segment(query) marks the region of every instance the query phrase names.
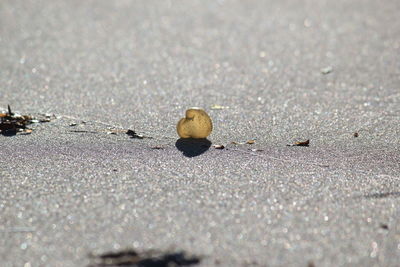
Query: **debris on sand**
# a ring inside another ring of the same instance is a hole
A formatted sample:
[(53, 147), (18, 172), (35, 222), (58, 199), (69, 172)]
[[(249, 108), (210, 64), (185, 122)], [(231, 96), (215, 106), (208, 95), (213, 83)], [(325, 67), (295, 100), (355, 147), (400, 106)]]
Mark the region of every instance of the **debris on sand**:
[(8, 104), (8, 109), (7, 113), (0, 113), (0, 134), (7, 136), (12, 136), (18, 133), (25, 134), (30, 134), (33, 130), (26, 126), (35, 123), (41, 123), (50, 121), (50, 118), (46, 116), (45, 118), (40, 120), (36, 119), (31, 116), (27, 115), (23, 115), (17, 114), (12, 112), (10, 107)]
[(310, 140), (306, 140), (304, 141), (300, 141), (296, 142), (293, 144), (289, 144), (286, 146), (304, 146), (308, 147), (310, 142)]
[(81, 130), (72, 130), (68, 132), (75, 133), (88, 133), (93, 134), (97, 134), (100, 132), (95, 131)]
[(112, 126), (108, 127), (107, 126), (106, 134), (111, 135), (117, 135), (121, 133), (123, 133), (127, 134), (127, 130), (126, 129), (122, 129), (116, 128)]
[(212, 146), (216, 149), (223, 149), (226, 147), (223, 145), (214, 145)]
[(240, 142), (232, 141), (231, 144), (236, 145), (242, 145), (249, 144), (251, 145), (256, 143), (256, 140), (252, 139), (250, 140), (249, 140), (245, 142)]
[(219, 110), (228, 109), (229, 107), (230, 106), (225, 106), (217, 105), (218, 104), (211, 106), (211, 110)]
[(185, 252), (164, 253), (160, 253), (153, 251), (149, 251), (141, 253), (134, 250), (124, 250), (124, 251), (105, 253), (97, 256), (93, 255), (88, 255), (95, 260), (94, 264), (88, 265), (91, 267), (123, 266), (140, 266), (142, 267), (161, 266), (165, 267), (170, 266), (188, 266), (195, 265), (199, 264), (201, 260), (200, 257), (192, 256), (187, 256)]
[(39, 118), (39, 122), (42, 123), (50, 122), (52, 118), (53, 119), (54, 119), (58, 118), (53, 114), (49, 114), (48, 113), (44, 114), (39, 114), (43, 117), (40, 119)]
[(356, 131), (353, 135), (353, 137), (357, 138), (358, 136), (359, 138), (359, 133), (357, 132)]
[(135, 132), (135, 131), (128, 129), (126, 133), (126, 134), (132, 138), (137, 139), (142, 139), (145, 137), (142, 135), (140, 135)]
[(388, 230), (389, 228), (389, 226), (387, 224), (383, 223), (381, 223), (380, 226), (381, 229)]
[(321, 69), (321, 73), (325, 75), (331, 73), (333, 71), (333, 67), (329, 66)]
[[(103, 129), (83, 130), (70, 130), (67, 132), (76, 133), (82, 133), (99, 134), (116, 135), (121, 134), (125, 134), (134, 139), (142, 139), (146, 138), (148, 139), (152, 139), (152, 137), (139, 134), (138, 135), (135, 131), (128, 129), (129, 130), (123, 129), (121, 129), (113, 127), (107, 127), (107, 129)], [(79, 124), (72, 123), (69, 126), (74, 128)]]

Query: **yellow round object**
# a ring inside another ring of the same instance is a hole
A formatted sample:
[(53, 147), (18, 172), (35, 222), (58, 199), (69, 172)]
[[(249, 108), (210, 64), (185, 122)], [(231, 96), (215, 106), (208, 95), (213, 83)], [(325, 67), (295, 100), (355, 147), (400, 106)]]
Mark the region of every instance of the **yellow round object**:
[(205, 138), (210, 135), (213, 127), (211, 119), (207, 113), (203, 109), (197, 108), (191, 108), (186, 111), (186, 117), (180, 120), (177, 125), (177, 131), (178, 135), (182, 138), (197, 138), (195, 139)]

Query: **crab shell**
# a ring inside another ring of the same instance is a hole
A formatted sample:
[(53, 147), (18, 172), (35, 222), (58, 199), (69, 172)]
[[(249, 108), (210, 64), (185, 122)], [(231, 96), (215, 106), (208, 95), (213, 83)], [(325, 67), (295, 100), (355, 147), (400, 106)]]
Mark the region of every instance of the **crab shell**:
[(207, 113), (203, 109), (197, 108), (191, 108), (186, 111), (186, 117), (180, 120), (177, 125), (177, 131), (178, 135), (182, 138), (197, 138), (195, 139), (205, 138), (210, 135), (213, 127), (211, 119)]

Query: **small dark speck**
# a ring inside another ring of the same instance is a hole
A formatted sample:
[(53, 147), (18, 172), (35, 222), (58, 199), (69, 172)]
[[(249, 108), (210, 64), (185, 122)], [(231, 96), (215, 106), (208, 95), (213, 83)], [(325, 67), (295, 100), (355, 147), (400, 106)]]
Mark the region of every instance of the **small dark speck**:
[(383, 230), (388, 230), (389, 228), (390, 227), (386, 224), (382, 223), (380, 224), (380, 228), (385, 229)]
[(359, 136), (358, 132), (355, 132), (353, 135), (355, 138)]
[(117, 169), (113, 169), (114, 173), (115, 172), (119, 171)]

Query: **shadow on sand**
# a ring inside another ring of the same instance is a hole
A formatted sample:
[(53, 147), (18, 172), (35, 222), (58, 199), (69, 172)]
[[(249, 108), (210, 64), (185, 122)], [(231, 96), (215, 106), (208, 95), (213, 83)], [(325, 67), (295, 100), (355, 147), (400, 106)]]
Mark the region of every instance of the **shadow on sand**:
[(181, 138), (177, 140), (175, 145), (177, 149), (181, 151), (185, 157), (195, 157), (200, 155), (207, 151), (210, 147), (211, 146), (211, 142), (207, 139), (199, 139), (185, 138)]

